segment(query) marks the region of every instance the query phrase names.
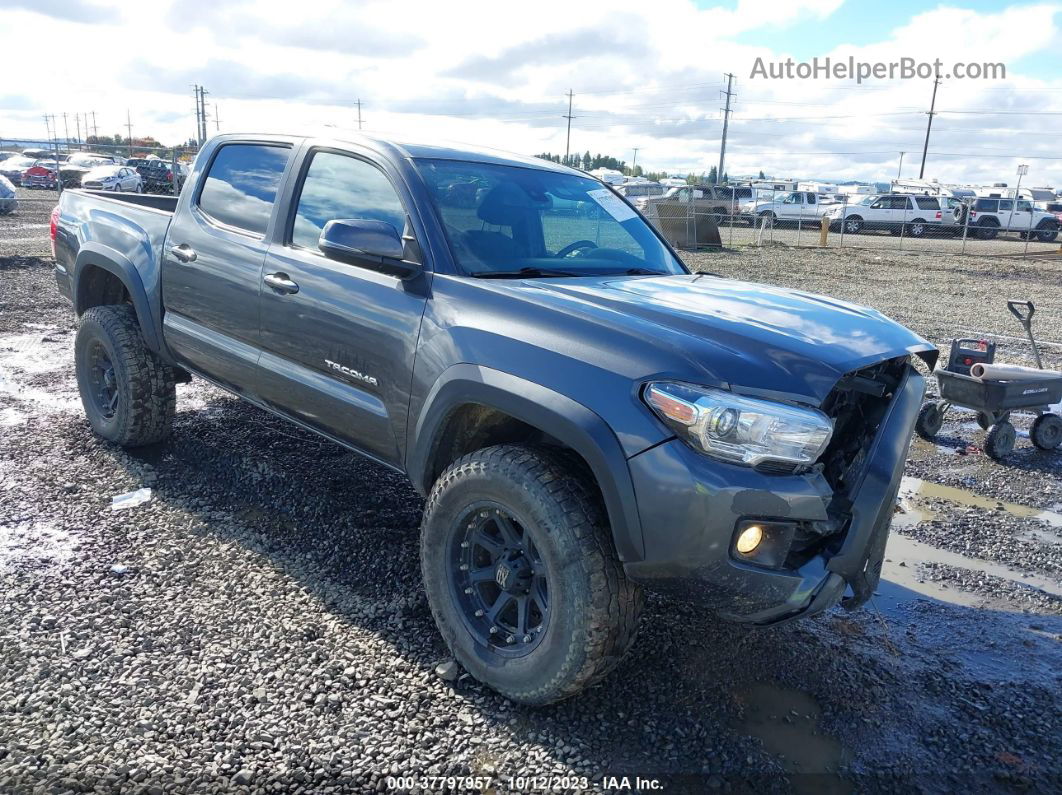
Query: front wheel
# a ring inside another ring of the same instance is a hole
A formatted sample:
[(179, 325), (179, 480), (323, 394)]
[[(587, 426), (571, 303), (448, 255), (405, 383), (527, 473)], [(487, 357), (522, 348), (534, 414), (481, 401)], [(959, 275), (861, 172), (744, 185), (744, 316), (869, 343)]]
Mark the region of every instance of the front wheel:
[(1036, 231), (1036, 237), (1042, 242), (1048, 243), (1053, 242), (1057, 239), (1059, 232), (1057, 227), (1042, 227)]
[(1000, 460), (1010, 453), (1014, 449), (1016, 438), (1016, 431), (1013, 425), (1006, 419), (993, 425), (987, 433), (984, 444), (984, 451), (991, 459)]
[(920, 219), (916, 219), (907, 225), (907, 232), (908, 236), (918, 238), (923, 237), (926, 233), (926, 222)]
[(599, 496), (585, 485), (589, 476), (561, 453), (547, 448), (501, 445), (478, 450), (454, 462), (437, 480), (428, 499), (421, 530), (422, 573), (429, 603), (439, 630), (458, 662), (474, 677), (513, 701), (539, 706), (567, 698), (601, 679), (620, 661), (634, 640), (644, 599), (641, 589), (627, 579), (617, 556)]
[(133, 308), (125, 304), (89, 308), (81, 317), (75, 341), (75, 368), (80, 395), (89, 423), (99, 436), (126, 447), (137, 447), (161, 441), (169, 434), (175, 410), (176, 395), (173, 372), (145, 344)]
[(843, 222), (845, 232), (849, 234), (859, 233), (863, 228), (863, 219), (857, 216), (846, 218)]
[(943, 424), (944, 416), (940, 402), (929, 401), (922, 406), (917, 417), (915, 428), (916, 433), (924, 439), (931, 440), (938, 434)]

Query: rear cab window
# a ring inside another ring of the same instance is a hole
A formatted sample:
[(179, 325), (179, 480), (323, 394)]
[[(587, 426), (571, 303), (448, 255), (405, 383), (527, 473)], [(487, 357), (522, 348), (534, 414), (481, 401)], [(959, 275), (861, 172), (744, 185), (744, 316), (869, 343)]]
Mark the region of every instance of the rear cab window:
[(226, 227), (258, 236), (264, 236), (271, 215), (281, 177), (286, 166), (291, 147), (274, 144), (225, 144), (216, 152), (203, 183), (197, 203), (198, 208), (209, 220)]

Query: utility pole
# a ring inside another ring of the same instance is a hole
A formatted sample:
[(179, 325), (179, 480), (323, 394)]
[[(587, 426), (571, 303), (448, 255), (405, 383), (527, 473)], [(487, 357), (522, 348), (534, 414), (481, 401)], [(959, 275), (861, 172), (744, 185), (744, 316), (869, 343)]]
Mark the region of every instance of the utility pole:
[(902, 164), (905, 153), (904, 151), (899, 151), (899, 162), (897, 174), (897, 180), (901, 178)]
[(208, 136), (207, 127), (207, 113), (206, 111), (205, 96), (210, 93), (203, 87), (199, 86), (200, 97), (200, 101), (202, 124), (201, 141), (205, 143)]
[(197, 130), (196, 137), (197, 142), (201, 147), (202, 141), (202, 127), (201, 120), (200, 99), (199, 88), (198, 84), (193, 84), (193, 92), (195, 100), (195, 106), (196, 126)]
[(48, 113), (43, 115), (46, 126), (46, 136), (47, 140), (51, 140), (52, 136)]
[[(80, 119), (79, 115), (75, 113), (76, 131), (76, 139), (78, 144), (78, 148), (81, 149), (81, 140)], [(66, 115), (64, 112), (64, 120)]]
[(362, 123), (361, 102), (360, 98), (356, 101), (357, 108), (357, 112), (358, 130), (361, 131), (362, 129)]
[(634, 175), (634, 171), (637, 164), (637, 154), (640, 147), (633, 147), (633, 158), (631, 170), (632, 172), (632, 176)]
[(928, 113), (927, 129), (922, 156), (921, 166), (919, 174), (919, 179), (923, 179), (925, 166), (933, 116), (935, 115), (935, 99), (937, 92), (937, 88), (940, 83), (939, 70), (934, 79), (930, 111)]
[(99, 140), (98, 135), (98, 128), (96, 124), (96, 112), (92, 110), (91, 114), (92, 118), (93, 137), (97, 140), (97, 144)]
[(570, 140), (571, 122), (574, 117), (572, 113), (573, 93), (571, 88), (568, 93), (569, 103), (568, 111), (567, 115), (562, 117), (567, 119), (567, 132), (566, 141), (565, 164), (567, 164), (570, 152)]
[(732, 83), (734, 76), (732, 73), (726, 73), (727, 81), (727, 88), (725, 92), (726, 102), (724, 110), (724, 121), (721, 140), (721, 145), (716, 184), (722, 184), (724, 172), (726, 142), (727, 138), (729, 117), (731, 113)]
[(215, 123), (216, 131), (220, 131), (220, 116), (217, 103), (215, 101), (214, 105), (215, 111)]
[[(1012, 207), (1017, 211), (1017, 203), (1020, 198), (1020, 188), (1022, 179), (1028, 172), (1029, 166), (1026, 164), (1020, 164), (1017, 168), (1017, 181)], [(1009, 233), (1014, 212), (1012, 211), (1008, 216), (1007, 226), (1005, 231)]]
[(127, 138), (128, 142), (127, 147), (128, 157), (132, 157), (132, 145), (131, 122), (130, 112), (127, 108)]
[(64, 111), (62, 115), (64, 120), (64, 135), (68, 145), (69, 143), (69, 131), (67, 117), (67, 113)]

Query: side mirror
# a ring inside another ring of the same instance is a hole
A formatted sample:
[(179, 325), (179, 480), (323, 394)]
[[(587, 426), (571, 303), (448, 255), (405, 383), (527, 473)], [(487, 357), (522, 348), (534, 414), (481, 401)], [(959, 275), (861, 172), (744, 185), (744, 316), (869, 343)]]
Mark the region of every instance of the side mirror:
[(382, 221), (367, 219), (335, 219), (326, 223), (319, 238), (318, 247), (328, 258), (385, 273), (403, 280), (413, 279), (423, 271), (420, 264), (403, 259), (404, 248), (402, 239), (398, 231), (392, 224)]

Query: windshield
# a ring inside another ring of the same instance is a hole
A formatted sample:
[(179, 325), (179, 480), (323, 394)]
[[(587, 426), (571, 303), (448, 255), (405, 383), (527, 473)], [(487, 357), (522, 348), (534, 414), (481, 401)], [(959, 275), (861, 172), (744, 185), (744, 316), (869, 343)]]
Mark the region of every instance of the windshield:
[(450, 160), (420, 159), (416, 163), (427, 184), (448, 237), (454, 257), (467, 275), (594, 275), (642, 272), (675, 274), (687, 272), (641, 217), (602, 183), (586, 177), (538, 169)]

